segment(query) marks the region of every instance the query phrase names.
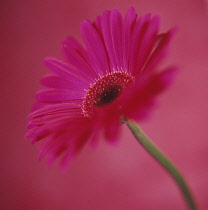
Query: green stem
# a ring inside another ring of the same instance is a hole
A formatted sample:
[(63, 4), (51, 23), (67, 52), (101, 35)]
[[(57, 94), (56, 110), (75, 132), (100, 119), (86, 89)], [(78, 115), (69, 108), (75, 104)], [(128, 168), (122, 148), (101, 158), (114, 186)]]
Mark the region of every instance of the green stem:
[(138, 141), (153, 158), (157, 160), (158, 163), (161, 164), (172, 177), (178, 186), (190, 210), (197, 210), (196, 204), (195, 203), (188, 186), (186, 183), (186, 182), (183, 177), (179, 171), (169, 159), (158, 149), (156, 145), (154, 145), (151, 141), (143, 132), (139, 127), (134, 121), (126, 120), (128, 119), (123, 119), (123, 122), (127, 124), (131, 131)]

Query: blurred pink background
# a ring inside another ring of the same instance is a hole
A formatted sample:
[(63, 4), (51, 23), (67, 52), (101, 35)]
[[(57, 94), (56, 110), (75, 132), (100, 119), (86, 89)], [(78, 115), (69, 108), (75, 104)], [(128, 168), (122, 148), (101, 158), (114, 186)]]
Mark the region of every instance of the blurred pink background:
[(1, 2), (1, 18), (2, 22), (1, 31), (2, 40), (1, 47), (1, 59), (4, 63), (1, 67), (1, 109), (3, 117), (1, 125), (0, 154), (0, 209), (5, 210), (70, 210), (138, 210), (182, 210), (187, 208), (176, 186), (167, 174), (139, 145), (128, 130), (124, 128), (121, 140), (116, 147), (108, 146), (105, 141), (101, 141), (97, 148), (86, 147), (65, 172), (59, 171), (58, 162), (50, 168), (46, 166), (45, 161), (36, 161), (39, 151), (37, 146), (24, 139), (27, 121), (26, 117), (34, 100), (34, 94), (40, 88), (39, 81), (42, 76), (48, 72), (41, 62), (45, 56), (61, 56), (60, 43), (68, 34), (80, 38), (79, 31), (79, 22), (84, 19), (93, 19), (105, 9), (119, 8), (124, 15), (130, 5), (134, 5), (140, 15), (149, 12), (162, 15), (162, 31), (178, 24), (179, 30), (171, 46), (172, 51), (166, 63), (179, 65), (181, 70), (174, 85), (160, 97), (160, 105), (150, 120), (139, 124), (159, 147), (176, 163), (187, 179), (199, 205), (202, 210), (208, 210), (208, 90), (207, 86), (208, 70), (208, 23), (207, 6), (205, 0), (102, 0), (38, 0), (34, 1), (22, 0), (17, 1), (7, 0)]

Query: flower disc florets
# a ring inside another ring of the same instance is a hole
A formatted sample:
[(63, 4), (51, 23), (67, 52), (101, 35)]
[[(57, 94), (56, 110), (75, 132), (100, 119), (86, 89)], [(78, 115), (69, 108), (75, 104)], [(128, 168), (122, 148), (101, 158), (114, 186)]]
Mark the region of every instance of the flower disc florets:
[(82, 108), (83, 113), (85, 117), (91, 117), (94, 113), (96, 108), (102, 107), (113, 102), (113, 101), (121, 95), (124, 90), (125, 89), (131, 85), (133, 81), (133, 77), (128, 74), (127, 72), (118, 71), (116, 72), (110, 73), (106, 75), (99, 78), (95, 83), (91, 84), (89, 90), (87, 90), (86, 94), (83, 99)]

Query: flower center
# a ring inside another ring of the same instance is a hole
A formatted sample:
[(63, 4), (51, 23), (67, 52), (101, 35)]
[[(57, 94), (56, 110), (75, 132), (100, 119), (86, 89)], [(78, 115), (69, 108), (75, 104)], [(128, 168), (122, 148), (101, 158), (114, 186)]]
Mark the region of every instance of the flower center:
[(87, 117), (91, 117), (94, 113), (97, 108), (102, 107), (113, 102), (114, 100), (122, 94), (123, 90), (131, 85), (133, 81), (133, 77), (128, 74), (127, 72), (123, 72), (117, 71), (118, 72), (110, 73), (100, 78), (93, 84), (91, 84), (89, 90), (87, 90), (86, 94), (83, 99), (82, 107), (83, 115)]

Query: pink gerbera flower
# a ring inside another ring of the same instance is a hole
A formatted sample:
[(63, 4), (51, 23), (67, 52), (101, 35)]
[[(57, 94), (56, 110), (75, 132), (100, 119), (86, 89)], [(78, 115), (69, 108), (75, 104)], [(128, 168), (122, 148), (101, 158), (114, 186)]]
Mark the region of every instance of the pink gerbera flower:
[(93, 142), (97, 140), (101, 132), (109, 143), (118, 139), (119, 131), (121, 127), (122, 116), (128, 119), (139, 120), (145, 118), (153, 107), (156, 96), (166, 89), (170, 82), (175, 68), (168, 68), (162, 71), (158, 71), (158, 65), (166, 53), (169, 41), (171, 40), (174, 30), (169, 31), (161, 34), (158, 32), (159, 28), (159, 17), (146, 14), (138, 18), (134, 8), (130, 7), (123, 19), (118, 9), (107, 10), (93, 22), (86, 20), (81, 23), (81, 33), (84, 43), (83, 47), (75, 38), (69, 37), (62, 43), (62, 47), (65, 59), (61, 60), (56, 58), (49, 57), (45, 59), (44, 64), (54, 73), (44, 77), (41, 81), (46, 88), (38, 92), (36, 96), (37, 101), (34, 111), (27, 117), (31, 120), (28, 126), (29, 130), (26, 137), (33, 140), (33, 143), (41, 140), (43, 149), (40, 154), (41, 158), (47, 155), (50, 163), (54, 161), (57, 157), (61, 156), (63, 165), (68, 163), (82, 148), (89, 141)]

